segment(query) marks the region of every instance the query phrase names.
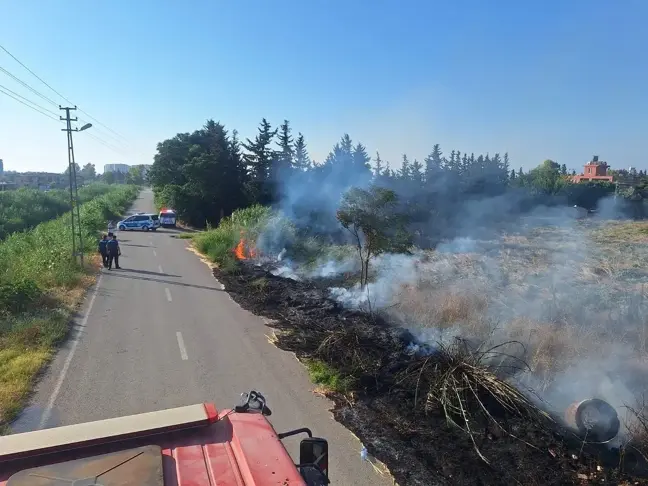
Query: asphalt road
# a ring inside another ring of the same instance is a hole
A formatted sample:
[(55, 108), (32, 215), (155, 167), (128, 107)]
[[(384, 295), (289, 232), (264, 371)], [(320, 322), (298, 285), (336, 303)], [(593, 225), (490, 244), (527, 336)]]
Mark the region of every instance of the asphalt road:
[[(267, 336), (271, 331), (260, 318), (242, 309), (224, 292), (206, 264), (188, 249), (188, 241), (172, 237), (179, 231), (160, 229), (156, 232), (118, 231), (122, 249), (121, 270), (103, 270), (95, 288), (91, 289), (79, 314), (71, 338), (63, 346), (38, 384), (30, 405), (12, 426), (16, 432), (102, 419), (209, 401), (222, 409), (238, 403), (241, 393), (255, 388), (264, 394), (273, 413), (270, 419), (278, 432), (308, 425), (316, 435), (328, 438), (330, 446), (330, 472), (332, 485), (389, 485), (393, 481), (377, 474), (370, 464), (360, 460), (361, 444), (349, 431), (332, 419), (329, 400), (315, 394), (305, 370), (292, 354), (280, 350), (269, 343)], [(152, 191), (143, 191), (130, 212), (154, 212)], [(299, 438), (285, 440), (289, 453), (297, 458)]]

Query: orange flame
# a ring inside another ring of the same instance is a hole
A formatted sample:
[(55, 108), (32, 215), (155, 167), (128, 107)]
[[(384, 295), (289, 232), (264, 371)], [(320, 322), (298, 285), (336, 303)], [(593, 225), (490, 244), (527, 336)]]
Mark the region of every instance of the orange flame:
[(237, 259), (241, 260), (245, 260), (246, 258), (244, 248), (244, 240), (242, 237), (241, 239), (237, 245), (234, 250), (234, 253)]
[(233, 251), (237, 259), (241, 260), (245, 260), (249, 258), (253, 259), (257, 257), (257, 253), (255, 249), (247, 244), (244, 233), (242, 230), (241, 234), (241, 238), (239, 242)]

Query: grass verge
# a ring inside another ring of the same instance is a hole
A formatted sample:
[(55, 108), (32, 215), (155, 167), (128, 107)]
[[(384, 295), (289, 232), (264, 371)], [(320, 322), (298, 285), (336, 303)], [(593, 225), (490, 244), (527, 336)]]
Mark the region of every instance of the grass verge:
[(105, 228), (105, 221), (119, 217), (131, 204), (140, 190), (135, 186), (112, 186), (109, 192), (84, 204), (80, 207), (84, 248), (87, 255), (83, 269), (71, 257), (71, 229), (69, 223), (69, 213), (59, 218), (39, 225), (29, 231), (10, 235), (0, 246), (0, 432), (8, 432), (8, 424), (16, 417), (28, 396), (36, 376), (52, 356), (56, 346), (67, 334), (70, 318), (83, 297), (84, 290), (93, 282), (97, 266), (96, 243), (98, 232)]
[(183, 239), (190, 240), (194, 238), (195, 234), (189, 233), (182, 233), (174, 236), (178, 239)]

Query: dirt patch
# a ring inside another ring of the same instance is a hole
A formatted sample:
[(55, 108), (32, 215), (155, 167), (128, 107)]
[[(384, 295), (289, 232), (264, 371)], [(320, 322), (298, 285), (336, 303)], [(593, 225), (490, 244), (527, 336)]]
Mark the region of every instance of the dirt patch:
[[(502, 382), (483, 387), (477, 377), (481, 372), (443, 352), (421, 356), (411, 352), (412, 336), (407, 332), (393, 327), (381, 320), (359, 312), (347, 310), (328, 298), (326, 290), (316, 282), (300, 282), (275, 276), (260, 267), (245, 263), (240, 265), (235, 272), (224, 273), (216, 268), (214, 274), (234, 300), (246, 309), (273, 320), (278, 347), (294, 352), (301, 359), (321, 360), (339, 372), (341, 376), (353, 378), (352, 390), (344, 396), (333, 393), (335, 418), (361, 439), (370, 454), (385, 463), (400, 486), (419, 485), (606, 484), (648, 484), (647, 480), (627, 477), (627, 471), (638, 471), (640, 461), (626, 452), (622, 461), (618, 450), (585, 444), (545, 414), (529, 406)], [(451, 394), (440, 393), (452, 381)]]

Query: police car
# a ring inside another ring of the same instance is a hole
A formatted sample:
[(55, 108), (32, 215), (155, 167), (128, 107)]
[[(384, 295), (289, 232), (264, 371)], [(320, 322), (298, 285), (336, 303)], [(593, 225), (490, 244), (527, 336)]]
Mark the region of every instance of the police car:
[(120, 231), (129, 230), (139, 230), (148, 231), (150, 230), (155, 231), (160, 225), (159, 216), (156, 214), (137, 213), (137, 214), (118, 222), (117, 226)]
[(159, 215), (161, 225), (164, 227), (176, 227), (176, 214), (174, 210), (166, 208), (162, 208)]

